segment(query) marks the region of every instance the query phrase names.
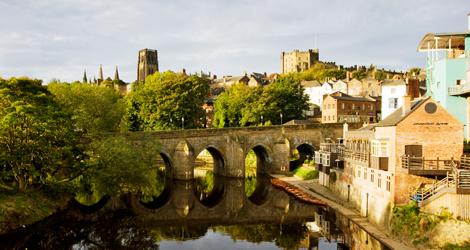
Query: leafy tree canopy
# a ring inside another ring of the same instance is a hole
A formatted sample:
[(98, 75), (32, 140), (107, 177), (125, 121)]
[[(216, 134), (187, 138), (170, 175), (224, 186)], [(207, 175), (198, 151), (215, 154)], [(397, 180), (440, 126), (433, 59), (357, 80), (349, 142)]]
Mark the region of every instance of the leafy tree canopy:
[(201, 126), (205, 117), (205, 113), (202, 107), (209, 94), (209, 80), (193, 75), (189, 76), (182, 74), (168, 71), (162, 73), (158, 72), (147, 77), (145, 83), (141, 83), (134, 85), (134, 90), (127, 96), (127, 125), (130, 130), (156, 130), (181, 128), (184, 118), (184, 128), (193, 128)]
[(75, 166), (75, 162), (80, 160), (80, 153), (76, 146), (78, 137), (71, 121), (70, 114), (60, 108), (47, 88), (41, 85), (41, 81), (24, 78), (12, 78), (8, 80), (0, 80), (0, 186), (5, 187), (12, 184), (21, 191), (25, 191), (29, 186), (44, 184), (67, 175), (67, 171)]
[(123, 99), (115, 89), (106, 87), (86, 84), (74, 83), (70, 84), (57, 82), (53, 82), (48, 85), (49, 91), (53, 94), (55, 99), (64, 109), (73, 114), (72, 118), (77, 130), (87, 135), (95, 135), (104, 132), (113, 132), (118, 130), (125, 111), (125, 103)]
[[(308, 98), (298, 80), (289, 75), (289, 76), (282, 77), (266, 87), (249, 87), (243, 84), (239, 84), (234, 86), (219, 96), (215, 103), (214, 127), (224, 127), (247, 126), (264, 122), (268, 124), (280, 124), (281, 114), (283, 115), (283, 121), (287, 121), (293, 119), (299, 119), (303, 117), (303, 111), (308, 109)], [(260, 120), (263, 116), (263, 121)]]

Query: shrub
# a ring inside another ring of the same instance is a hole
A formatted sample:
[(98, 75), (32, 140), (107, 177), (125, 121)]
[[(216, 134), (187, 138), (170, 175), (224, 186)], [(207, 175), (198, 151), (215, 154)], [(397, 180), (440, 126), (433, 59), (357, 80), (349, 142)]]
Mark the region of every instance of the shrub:
[(313, 179), (318, 178), (319, 173), (318, 170), (307, 167), (304, 167), (302, 166), (297, 168), (293, 171), (296, 176), (304, 180), (309, 180)]

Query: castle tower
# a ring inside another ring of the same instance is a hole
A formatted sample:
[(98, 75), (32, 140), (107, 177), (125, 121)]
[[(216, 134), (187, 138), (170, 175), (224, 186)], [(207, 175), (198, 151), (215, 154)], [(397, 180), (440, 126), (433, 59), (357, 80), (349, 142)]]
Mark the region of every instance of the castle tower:
[(144, 81), (147, 76), (159, 71), (158, 64), (158, 54), (157, 50), (145, 49), (139, 51), (138, 58), (137, 80), (137, 81), (142, 82)]

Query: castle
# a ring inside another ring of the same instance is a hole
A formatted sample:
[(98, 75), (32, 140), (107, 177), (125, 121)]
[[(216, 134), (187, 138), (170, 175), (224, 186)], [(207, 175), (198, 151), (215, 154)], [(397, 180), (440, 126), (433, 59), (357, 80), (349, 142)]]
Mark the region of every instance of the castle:
[(306, 51), (295, 50), (291, 52), (281, 52), (281, 56), (280, 60), (281, 64), (281, 72), (282, 74), (294, 72), (299, 72), (304, 71), (312, 67), (315, 63), (319, 61), (319, 49), (310, 49)]

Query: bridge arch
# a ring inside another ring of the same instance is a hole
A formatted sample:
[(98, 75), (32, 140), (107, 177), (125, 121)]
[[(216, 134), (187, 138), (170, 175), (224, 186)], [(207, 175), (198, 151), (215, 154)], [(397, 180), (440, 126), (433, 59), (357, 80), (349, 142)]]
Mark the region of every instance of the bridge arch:
[(308, 142), (300, 142), (302, 143), (297, 143), (296, 147), (292, 148), (292, 151), (297, 151), (298, 157), (298, 159), (292, 160), (291, 160), (289, 164), (290, 166), (290, 171), (291, 171), (295, 168), (301, 166), (306, 160), (310, 160), (313, 159), (316, 148), (312, 143)]
[(161, 149), (159, 153), (159, 155), (164, 166), (165, 174), (166, 177), (173, 177), (173, 173), (174, 167), (172, 158), (166, 149)]
[(256, 143), (247, 148), (247, 149), (244, 154), (244, 158), (245, 160), (250, 150), (253, 150), (256, 156), (256, 172), (259, 173), (269, 173), (270, 171), (273, 160), (272, 156), (273, 154), (272, 150), (266, 145), (262, 143)]
[(196, 160), (199, 155), (205, 151), (203, 150), (207, 150), (211, 156), (213, 161), (213, 173), (223, 175), (225, 170), (226, 162), (225, 156), (219, 148), (213, 145), (206, 145), (194, 151), (196, 152), (194, 160), (195, 161), (194, 166), (196, 166)]

